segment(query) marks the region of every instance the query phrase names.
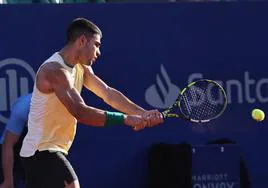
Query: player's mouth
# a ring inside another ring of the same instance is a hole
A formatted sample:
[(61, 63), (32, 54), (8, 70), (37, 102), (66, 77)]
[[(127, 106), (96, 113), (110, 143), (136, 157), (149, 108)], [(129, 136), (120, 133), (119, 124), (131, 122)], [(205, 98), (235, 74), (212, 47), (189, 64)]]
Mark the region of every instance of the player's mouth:
[(97, 57), (94, 57), (91, 61), (93, 64), (97, 59)]

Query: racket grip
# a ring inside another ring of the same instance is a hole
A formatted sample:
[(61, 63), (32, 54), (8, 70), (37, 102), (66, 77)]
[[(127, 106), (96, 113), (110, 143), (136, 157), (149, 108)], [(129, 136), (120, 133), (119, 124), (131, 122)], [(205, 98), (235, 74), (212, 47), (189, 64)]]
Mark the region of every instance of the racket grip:
[(167, 115), (163, 112), (161, 112), (162, 118), (165, 119), (167, 118)]

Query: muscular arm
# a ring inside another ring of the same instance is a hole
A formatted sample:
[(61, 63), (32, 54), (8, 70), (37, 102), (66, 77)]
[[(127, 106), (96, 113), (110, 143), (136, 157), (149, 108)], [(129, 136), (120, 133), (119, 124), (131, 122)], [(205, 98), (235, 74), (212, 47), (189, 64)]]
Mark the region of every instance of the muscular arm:
[(95, 94), (101, 98), (108, 104), (114, 108), (118, 110), (127, 114), (142, 114), (146, 111), (143, 108), (137, 105), (129, 99), (123, 94), (117, 90), (113, 88), (108, 86), (105, 82), (95, 75), (91, 68), (92, 67), (88, 67), (84, 66), (85, 73), (84, 80), (84, 86), (88, 89), (95, 93)]
[[(84, 101), (77, 90), (70, 84), (70, 73), (59, 64), (54, 62), (50, 62), (52, 63), (48, 63), (41, 68), (37, 75), (37, 79), (36, 81), (38, 89), (43, 92), (48, 93), (54, 92), (58, 98), (61, 102), (72, 115), (80, 122), (87, 125), (100, 127), (105, 125), (106, 120), (106, 116), (105, 111), (86, 105)], [(144, 127), (143, 120), (141, 116), (133, 115), (124, 115), (124, 124), (130, 126), (139, 126), (137, 128)]]
[(70, 76), (68, 71), (63, 68), (60, 64), (52, 62), (43, 67), (41, 71), (38, 74), (37, 82), (40, 84), (38, 89), (42, 87), (41, 83), (44, 80), (49, 82), (50, 91), (54, 92), (58, 98), (61, 102), (74, 117), (80, 122), (87, 125), (100, 126), (104, 125), (106, 119), (104, 111), (93, 107), (87, 106), (82, 98), (76, 88), (72, 87), (70, 83)]

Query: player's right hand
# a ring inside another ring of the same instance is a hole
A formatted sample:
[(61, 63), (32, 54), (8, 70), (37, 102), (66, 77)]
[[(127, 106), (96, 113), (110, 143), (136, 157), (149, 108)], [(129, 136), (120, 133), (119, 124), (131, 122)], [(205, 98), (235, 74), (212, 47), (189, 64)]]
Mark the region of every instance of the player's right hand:
[(161, 123), (163, 123), (164, 119), (163, 120), (163, 115), (157, 110), (148, 110), (150, 111), (146, 111), (143, 115), (142, 113), (142, 116), (147, 123), (146, 124), (147, 127), (153, 127), (160, 124)]
[(146, 122), (142, 116), (140, 115), (125, 115), (124, 123), (127, 125), (132, 127), (134, 131), (139, 131), (145, 128), (146, 126)]

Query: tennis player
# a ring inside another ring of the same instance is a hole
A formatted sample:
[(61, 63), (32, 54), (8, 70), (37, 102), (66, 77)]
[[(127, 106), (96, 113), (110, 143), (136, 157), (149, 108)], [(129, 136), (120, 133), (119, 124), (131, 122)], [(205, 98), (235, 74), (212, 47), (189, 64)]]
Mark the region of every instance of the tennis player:
[[(22, 158), (26, 173), (26, 180), (27, 188), (43, 188), (80, 187), (77, 175), (66, 157), (74, 139), (76, 130), (77, 121), (90, 126), (103, 127), (103, 126), (124, 125), (132, 127), (136, 131), (159, 124), (163, 121), (161, 113), (156, 110), (147, 111), (133, 102), (120, 92), (109, 86), (95, 74), (92, 69), (93, 64), (101, 54), (100, 50), (102, 34), (101, 30), (92, 22), (84, 18), (76, 18), (69, 26), (67, 30), (67, 43), (60, 51), (55, 53), (42, 64), (38, 70), (35, 82), (30, 110), (28, 125), (28, 132), (24, 140), (20, 154)], [(121, 112), (112, 112), (99, 109), (86, 105), (80, 94), (83, 85), (112, 107)]]

